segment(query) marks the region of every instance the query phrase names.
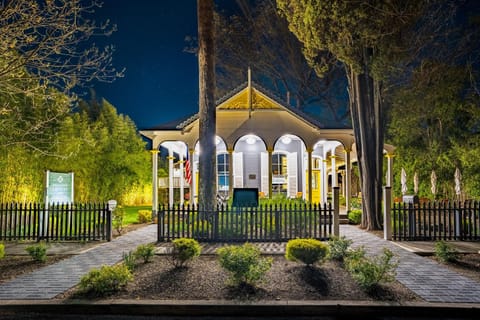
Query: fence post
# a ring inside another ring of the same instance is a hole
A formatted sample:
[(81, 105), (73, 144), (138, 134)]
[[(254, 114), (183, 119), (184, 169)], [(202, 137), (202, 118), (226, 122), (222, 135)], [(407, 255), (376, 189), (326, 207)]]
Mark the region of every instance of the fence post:
[(333, 234), (338, 237), (339, 237), (340, 232), (339, 231), (339, 187), (334, 187), (333, 190), (333, 205), (334, 209), (333, 224), (334, 224), (333, 229)]
[(112, 219), (113, 209), (112, 211), (110, 207), (107, 203), (106, 218), (106, 239), (107, 241), (111, 241), (112, 239)]
[(387, 240), (392, 240), (391, 219), (391, 187), (387, 186), (383, 187), (383, 211), (384, 215), (383, 219), (384, 227), (384, 239)]
[[(161, 206), (157, 212), (157, 241), (162, 243), (165, 239), (164, 226), (164, 217), (165, 211), (164, 213), (165, 207)], [(190, 204), (188, 207), (188, 219), (190, 219), (192, 210), (191, 209)], [(187, 233), (189, 233), (189, 230), (187, 230)]]

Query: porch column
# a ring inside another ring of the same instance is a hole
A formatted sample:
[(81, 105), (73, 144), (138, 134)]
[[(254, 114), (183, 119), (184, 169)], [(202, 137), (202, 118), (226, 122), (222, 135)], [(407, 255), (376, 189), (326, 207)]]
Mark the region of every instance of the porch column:
[(228, 149), (227, 152), (228, 152), (229, 170), (229, 197), (233, 197), (233, 158), (233, 154), (234, 150), (232, 149)]
[(322, 161), (321, 183), (321, 191), (322, 197), (321, 201), (322, 203), (326, 203), (327, 202), (328, 194), (328, 185), (327, 166), (326, 153), (324, 154), (324, 158)]
[(269, 185), (268, 194), (269, 199), (272, 199), (272, 195), (273, 189), (272, 184), (273, 180), (272, 169), (272, 160), (273, 150), (272, 148), (268, 148), (267, 150), (268, 154), (268, 181)]
[(388, 187), (392, 187), (393, 183), (393, 159), (394, 155), (389, 153), (386, 154), (387, 160), (387, 165), (386, 182), (386, 186)]
[(345, 148), (344, 153), (345, 151), (345, 164), (346, 170), (345, 189), (346, 209), (348, 211), (350, 210), (351, 200), (351, 161), (350, 157), (351, 149), (349, 148)]
[(180, 204), (183, 205), (184, 203), (184, 187), (185, 183), (184, 172), (184, 161), (183, 154), (180, 154), (179, 169), (180, 167), (180, 183), (179, 181), (180, 187)]
[(169, 149), (168, 164), (169, 162), (169, 205), (170, 207), (173, 206), (174, 200), (173, 175), (174, 168), (173, 163), (174, 158), (173, 155), (173, 151)]
[(341, 170), (340, 172), (342, 179), (342, 195), (344, 198), (346, 193), (345, 190), (345, 170)]
[(313, 165), (312, 161), (312, 157), (313, 149), (309, 149), (311, 148), (307, 149), (308, 160), (307, 169), (307, 177), (308, 193), (307, 198), (309, 203), (313, 202), (312, 201), (312, 165)]
[(191, 180), (189, 185), (190, 193), (189, 204), (196, 204), (196, 187), (195, 189), (196, 183), (196, 179), (194, 167), (195, 162), (194, 159), (194, 149), (189, 149), (189, 154), (190, 170)]
[(158, 160), (158, 156), (159, 150), (157, 149), (153, 149), (152, 151), (151, 149), (152, 159), (152, 211), (152, 218), (153, 218), (157, 217), (158, 211)]
[(335, 155), (333, 150), (332, 149), (332, 154), (330, 157), (331, 161), (332, 175), (332, 188), (337, 187), (338, 185), (338, 179), (336, 169), (336, 155)]

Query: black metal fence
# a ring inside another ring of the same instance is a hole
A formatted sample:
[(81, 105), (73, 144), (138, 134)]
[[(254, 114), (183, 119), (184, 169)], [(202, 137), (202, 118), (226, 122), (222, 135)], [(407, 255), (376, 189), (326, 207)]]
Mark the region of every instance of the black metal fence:
[(392, 236), (393, 240), (457, 240), (480, 241), (480, 201), (467, 201), (463, 202), (453, 201), (438, 201), (418, 204), (406, 203), (394, 203), (392, 210)]
[(47, 206), (45, 204), (37, 203), (22, 204), (14, 203), (0, 203), (0, 240), (8, 241), (25, 240), (32, 240), (37, 241), (41, 240), (68, 241), (74, 241), (111, 240), (111, 212), (108, 208), (108, 204), (51, 204)]
[(194, 238), (200, 241), (241, 242), (249, 242), (272, 241), (280, 242), (295, 238), (313, 238), (321, 240), (326, 240), (333, 234), (332, 229), (334, 210), (329, 202), (323, 206), (310, 204), (294, 205), (269, 205), (245, 208), (234, 208), (226, 206), (217, 206), (216, 210), (210, 212), (199, 210), (197, 206), (160, 206), (158, 216), (158, 241), (168, 241), (181, 237)]

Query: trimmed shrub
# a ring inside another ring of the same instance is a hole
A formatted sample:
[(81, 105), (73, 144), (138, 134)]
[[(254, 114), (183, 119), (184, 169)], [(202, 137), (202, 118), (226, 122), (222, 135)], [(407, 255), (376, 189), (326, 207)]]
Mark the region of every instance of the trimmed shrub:
[(286, 248), (286, 252), (285, 256), (287, 260), (294, 261), (298, 262), (299, 261), (307, 265), (312, 265), (316, 263), (321, 263), (326, 257), (328, 253), (328, 246), (320, 241), (315, 239), (295, 239), (287, 242)]
[(458, 251), (450, 244), (445, 241), (441, 240), (435, 243), (435, 255), (440, 261), (445, 263), (452, 262), (456, 261), (458, 258)]
[(328, 259), (343, 262), (345, 257), (348, 255), (348, 251), (350, 246), (353, 242), (352, 240), (348, 239), (344, 236), (340, 237), (336, 236), (332, 236), (328, 241), (329, 251)]
[(395, 271), (398, 265), (398, 261), (393, 261), (394, 255), (390, 250), (383, 248), (383, 254), (375, 257), (367, 257), (364, 248), (359, 248), (354, 250), (351, 250), (345, 260), (345, 265), (347, 270), (352, 276), (352, 277), (365, 291), (370, 292), (381, 283), (391, 282), (395, 280)]
[(219, 257), (219, 262), (222, 267), (231, 273), (230, 279), (234, 285), (241, 285), (245, 284), (254, 286), (258, 281), (262, 280), (266, 273), (270, 270), (272, 263), (272, 258), (261, 258), (261, 253), (259, 249), (253, 245), (246, 242), (243, 246), (237, 246), (233, 245), (220, 248), (216, 251)]
[(79, 286), (82, 292), (92, 294), (96, 296), (101, 296), (118, 291), (126, 286), (133, 278), (133, 276), (130, 270), (125, 264), (122, 263), (117, 265), (111, 266), (104, 265), (99, 269), (93, 269), (86, 275), (81, 278)]
[(141, 223), (147, 223), (152, 221), (152, 211), (150, 210), (138, 210), (137, 215), (138, 213), (138, 222)]
[(127, 253), (123, 253), (123, 262), (128, 269), (129, 269), (132, 273), (136, 266), (136, 258), (135, 254), (131, 251)]
[(357, 225), (361, 223), (362, 211), (361, 209), (355, 209), (348, 212), (348, 219), (350, 224), (354, 224)]
[(3, 243), (0, 243), (0, 259), (3, 259), (5, 255), (5, 247)]
[(155, 245), (153, 244), (142, 244), (144, 245), (140, 245), (136, 248), (135, 255), (138, 259), (139, 258), (143, 259), (143, 262), (146, 263), (150, 262), (155, 253)]
[(41, 241), (41, 243), (34, 245), (29, 246), (25, 248), (25, 249), (32, 259), (37, 262), (45, 262), (47, 259), (47, 246), (43, 243)]
[(113, 212), (112, 217), (112, 225), (119, 235), (121, 235), (123, 230), (124, 225), (125, 209), (120, 205), (119, 204)]
[(201, 247), (199, 243), (195, 239), (187, 238), (180, 238), (172, 241), (173, 247), (171, 258), (172, 262), (175, 267), (181, 267), (201, 254)]

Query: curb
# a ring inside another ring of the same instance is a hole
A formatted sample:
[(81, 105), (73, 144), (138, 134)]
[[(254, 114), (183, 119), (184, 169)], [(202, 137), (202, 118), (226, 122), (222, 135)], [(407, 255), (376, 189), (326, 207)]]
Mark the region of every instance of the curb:
[(88, 301), (82, 300), (54, 301), (50, 300), (22, 301), (4, 300), (0, 306), (0, 314), (24, 314), (33, 313), (38, 314), (99, 315), (172, 316), (219, 316), (224, 317), (228, 316), (263, 317), (293, 317), (324, 316), (360, 318), (373, 316), (377, 318), (382, 316), (421, 319), (421, 318), (478, 319), (480, 315), (480, 305), (474, 304), (407, 303), (356, 301), (276, 301), (256, 302), (226, 301), (218, 300), (214, 301), (192, 300), (177, 301), (167, 300), (124, 300)]

